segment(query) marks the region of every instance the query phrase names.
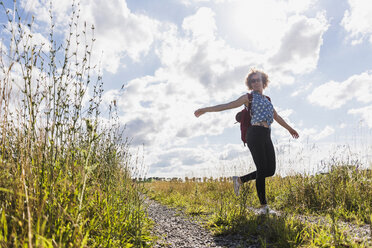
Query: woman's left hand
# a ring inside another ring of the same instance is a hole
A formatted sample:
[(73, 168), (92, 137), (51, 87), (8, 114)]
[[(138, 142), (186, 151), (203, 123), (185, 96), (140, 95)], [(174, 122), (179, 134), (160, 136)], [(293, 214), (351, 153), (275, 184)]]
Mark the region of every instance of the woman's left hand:
[(292, 128), (291, 128), (287, 131), (289, 131), (293, 138), (297, 139), (299, 136), (299, 135), (296, 130), (295, 130)]
[(205, 111), (204, 109), (199, 109), (195, 111), (194, 114), (197, 118), (198, 117), (206, 112)]

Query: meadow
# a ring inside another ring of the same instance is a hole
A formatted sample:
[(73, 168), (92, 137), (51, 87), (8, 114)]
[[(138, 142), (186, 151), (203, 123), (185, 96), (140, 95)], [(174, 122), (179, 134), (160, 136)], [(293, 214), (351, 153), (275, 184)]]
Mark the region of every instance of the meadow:
[(372, 230), (372, 174), (371, 170), (358, 170), (355, 166), (343, 165), (333, 166), (329, 173), (313, 175), (296, 175), (284, 177), (276, 176), (267, 179), (267, 196), (270, 207), (274, 209), (281, 214), (262, 216), (256, 215), (252, 209), (260, 207), (255, 190), (255, 184), (251, 182), (244, 185), (238, 198), (233, 192), (232, 182), (229, 178), (207, 179), (202, 183), (194, 179), (188, 179), (184, 182), (180, 181), (156, 181), (146, 184), (147, 193), (151, 198), (169, 206), (176, 208), (199, 220), (216, 235), (223, 235), (231, 233), (238, 233), (246, 237), (246, 242), (254, 244), (258, 236), (262, 247), (368, 247), (372, 244), (367, 242), (367, 237), (357, 237), (354, 231), (344, 223), (356, 226), (368, 226)]
[[(89, 27), (79, 20), (79, 7), (73, 3), (67, 38), (62, 40), (53, 25), (53, 17), (50, 11), (50, 29), (47, 42), (38, 42), (33, 35), (34, 24), (32, 20), (23, 20), (16, 8), (9, 10), (0, 2), (7, 23), (3, 25), (3, 35), (0, 47), (0, 247), (151, 247), (156, 239), (151, 232), (153, 223), (147, 216), (143, 193), (169, 206), (175, 207), (198, 219), (218, 236), (233, 232), (245, 235), (247, 242), (253, 242), (258, 237), (263, 247), (361, 247), (369, 245), (362, 238), (358, 240), (350, 236), (348, 231), (339, 225), (339, 221), (360, 225), (371, 225), (372, 185), (372, 170), (361, 170), (347, 164), (333, 166), (329, 174), (308, 176), (296, 175), (283, 178), (278, 176), (268, 179), (267, 186), (268, 200), (273, 208), (283, 213), (279, 216), (256, 216), (249, 208), (259, 206), (253, 183), (245, 184), (238, 198), (233, 194), (231, 181), (227, 178), (209, 179), (204, 182), (188, 181), (139, 183), (131, 179), (137, 171), (141, 171), (138, 154), (132, 150), (124, 128), (120, 125), (115, 101), (106, 108), (102, 108), (103, 80), (99, 66), (93, 64), (92, 57), (94, 42), (94, 26)], [(319, 222), (303, 221), (295, 216), (322, 216), (330, 225)]]

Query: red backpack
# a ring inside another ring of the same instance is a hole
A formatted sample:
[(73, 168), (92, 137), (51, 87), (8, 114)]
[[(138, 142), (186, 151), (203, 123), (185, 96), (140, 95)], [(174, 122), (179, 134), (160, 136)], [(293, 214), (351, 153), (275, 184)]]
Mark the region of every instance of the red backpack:
[[(250, 93), (248, 93), (247, 92), (249, 101), (248, 108), (248, 110), (245, 106), (244, 109), (237, 113), (235, 117), (236, 121), (240, 123), (241, 137), (242, 142), (243, 140), (244, 147), (247, 142), (246, 139), (246, 134), (249, 126), (250, 128), (251, 124), (251, 108), (253, 97), (254, 96)], [(270, 97), (266, 96), (265, 97), (270, 101), (271, 101)]]

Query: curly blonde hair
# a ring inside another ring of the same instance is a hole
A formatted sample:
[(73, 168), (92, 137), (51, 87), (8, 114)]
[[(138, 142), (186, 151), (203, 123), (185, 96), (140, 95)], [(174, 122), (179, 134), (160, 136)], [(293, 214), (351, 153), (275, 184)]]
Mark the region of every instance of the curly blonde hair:
[(261, 77), (263, 84), (263, 88), (265, 88), (267, 87), (269, 82), (268, 75), (262, 71), (254, 69), (251, 69), (251, 70), (247, 77), (245, 81), (245, 83), (249, 90), (250, 90), (254, 89), (252, 87), (251, 79), (253, 75), (261, 75)]

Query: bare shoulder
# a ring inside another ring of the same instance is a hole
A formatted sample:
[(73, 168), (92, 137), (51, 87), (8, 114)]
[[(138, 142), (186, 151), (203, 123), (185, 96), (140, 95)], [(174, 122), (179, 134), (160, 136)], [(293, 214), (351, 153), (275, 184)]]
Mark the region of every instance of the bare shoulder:
[(243, 99), (247, 101), (249, 100), (249, 96), (248, 98), (249, 93), (247, 93), (243, 94), (240, 98), (241, 99)]
[(248, 105), (249, 104), (249, 100), (248, 93), (245, 94), (241, 96), (240, 96), (238, 100), (243, 104)]

